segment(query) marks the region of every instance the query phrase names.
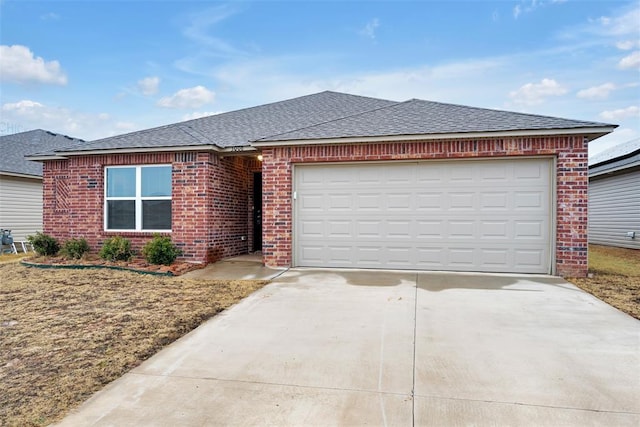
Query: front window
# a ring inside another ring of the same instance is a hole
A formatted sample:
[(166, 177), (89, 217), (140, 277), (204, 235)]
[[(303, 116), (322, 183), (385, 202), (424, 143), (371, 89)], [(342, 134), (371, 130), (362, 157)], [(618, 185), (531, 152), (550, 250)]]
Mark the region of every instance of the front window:
[(107, 167), (105, 183), (105, 229), (117, 231), (171, 231), (171, 178), (172, 168), (168, 165)]

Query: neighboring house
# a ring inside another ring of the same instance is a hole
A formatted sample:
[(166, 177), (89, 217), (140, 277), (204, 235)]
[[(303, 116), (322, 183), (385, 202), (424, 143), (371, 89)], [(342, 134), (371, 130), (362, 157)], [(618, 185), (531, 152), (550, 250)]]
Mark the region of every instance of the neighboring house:
[(0, 136), (0, 228), (11, 230), (15, 241), (25, 241), (27, 236), (43, 230), (42, 213), (42, 163), (25, 159), (25, 155), (57, 149), (79, 144), (81, 140), (43, 130), (34, 130), (25, 132)]
[(614, 125), (415, 100), (396, 102), (332, 92), (321, 93), (94, 141), (75, 149), (56, 150), (34, 158), (44, 161), (44, 230), (61, 239), (84, 236), (95, 249), (109, 236), (123, 235), (139, 248), (156, 232), (167, 234), (183, 249), (186, 261), (205, 262), (261, 249), (266, 266), (342, 267), (536, 273), (584, 276), (587, 270), (587, 142), (613, 131)]
[(617, 146), (603, 152), (589, 160), (589, 243), (621, 247), (640, 249), (640, 138)]

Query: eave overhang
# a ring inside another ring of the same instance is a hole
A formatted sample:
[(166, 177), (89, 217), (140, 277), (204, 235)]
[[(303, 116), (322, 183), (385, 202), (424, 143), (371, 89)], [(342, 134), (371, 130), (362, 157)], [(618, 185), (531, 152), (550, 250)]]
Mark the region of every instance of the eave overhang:
[(214, 145), (197, 145), (195, 146), (139, 147), (123, 148), (118, 148), (91, 150), (85, 150), (58, 152), (50, 155), (44, 155), (24, 156), (30, 160), (35, 161), (62, 160), (77, 156), (87, 156), (116, 154), (135, 154), (165, 152), (181, 152), (204, 151), (211, 151), (222, 154), (226, 156), (247, 154), (259, 151), (251, 146), (240, 146), (221, 148)]
[(584, 135), (590, 141), (612, 132), (618, 126), (609, 126), (605, 127), (594, 127), (559, 129), (523, 130), (508, 131), (476, 132), (447, 133), (381, 136), (353, 137), (335, 138), (292, 140), (278, 140), (274, 139), (266, 141), (261, 140), (253, 141), (250, 144), (255, 147), (297, 146), (302, 145), (323, 145), (346, 144), (392, 142), (467, 139), (492, 138), (521, 137), (548, 136), (575, 135)]

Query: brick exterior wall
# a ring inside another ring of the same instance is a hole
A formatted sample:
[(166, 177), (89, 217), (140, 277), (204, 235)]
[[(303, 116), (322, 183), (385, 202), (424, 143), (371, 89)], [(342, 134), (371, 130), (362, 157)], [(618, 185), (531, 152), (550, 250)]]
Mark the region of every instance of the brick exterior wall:
[(134, 249), (138, 250), (153, 237), (151, 232), (104, 232), (104, 170), (105, 166), (160, 164), (172, 164), (172, 231), (170, 235), (174, 243), (184, 250), (183, 259), (195, 262), (212, 262), (225, 257), (247, 253), (251, 247), (249, 194), (251, 190), (253, 172), (261, 170), (261, 163), (252, 158), (232, 156), (223, 158), (212, 152), (194, 152), (176, 153), (161, 153), (104, 155), (70, 157), (68, 160), (44, 161), (43, 182), (44, 232), (64, 241), (69, 238), (86, 238), (93, 251), (98, 251), (105, 239), (115, 235), (120, 235), (131, 240)]
[(581, 134), (576, 136), (536, 137), (412, 142), (314, 146), (275, 147), (263, 149), (263, 255), (266, 266), (282, 267), (291, 266), (293, 249), (292, 232), (292, 165), (306, 163), (425, 159), (441, 159), (553, 155), (556, 159), (556, 188), (557, 192), (556, 219), (555, 273), (561, 276), (584, 277), (587, 272), (587, 218), (588, 158), (587, 143)]

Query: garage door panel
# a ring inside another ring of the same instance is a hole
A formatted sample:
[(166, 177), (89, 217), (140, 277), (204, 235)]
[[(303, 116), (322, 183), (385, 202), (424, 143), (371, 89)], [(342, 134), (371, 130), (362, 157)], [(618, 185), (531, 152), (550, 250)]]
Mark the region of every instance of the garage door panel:
[(318, 220), (305, 220), (301, 222), (299, 229), (302, 239), (316, 238), (320, 238), (324, 237), (325, 231), (325, 226), (324, 221)]
[(324, 212), (326, 204), (324, 195), (320, 194), (305, 194), (300, 197), (299, 202), (299, 208), (301, 212), (309, 211)]
[(392, 266), (395, 268), (411, 267), (413, 264), (413, 248), (404, 246), (388, 246), (386, 249), (387, 255), (386, 264)]
[(531, 239), (544, 240), (545, 236), (546, 222), (541, 220), (539, 221), (515, 221), (515, 236), (519, 239)]
[(448, 221), (449, 227), (448, 226), (449, 232), (446, 237), (452, 239), (474, 239), (476, 232), (476, 225), (475, 221), (471, 220), (458, 220), (454, 221)]
[(353, 210), (352, 199), (351, 194), (334, 194), (330, 193), (325, 197), (326, 203), (328, 208), (332, 210)]
[(351, 266), (353, 262), (351, 255), (352, 249), (351, 245), (327, 245), (327, 262), (332, 264), (336, 264), (342, 266)]
[(329, 232), (327, 237), (340, 239), (347, 238), (352, 238), (353, 236), (352, 229), (353, 231), (352, 221), (348, 220), (331, 220), (326, 222), (329, 224), (327, 228)]
[(499, 239), (504, 240), (509, 238), (509, 229), (510, 221), (506, 220), (494, 221), (496, 220), (479, 220), (480, 233), (480, 237), (484, 240), (491, 239)]
[(418, 192), (415, 196), (416, 207), (416, 211), (433, 211), (438, 212), (443, 209), (444, 205), (444, 194), (441, 192)]
[(491, 168), (480, 168), (478, 180), (485, 184), (489, 184), (504, 183), (509, 181), (510, 173), (510, 169), (509, 165), (503, 164), (497, 164)]
[(443, 239), (443, 233), (446, 231), (444, 227), (445, 222), (442, 220), (434, 220), (430, 221), (426, 220), (418, 220), (416, 230), (416, 237), (419, 239)]
[(318, 266), (510, 272), (548, 273), (550, 269), (551, 161), (547, 159), (522, 159), (516, 160), (444, 161), (425, 161), (408, 163), (296, 166), (294, 182), (296, 194), (294, 238), (295, 266)]
[(465, 269), (473, 267), (476, 263), (474, 261), (474, 249), (469, 248), (465, 247), (455, 247), (449, 249), (448, 254), (448, 264), (456, 268), (465, 268)]
[(471, 211), (476, 210), (475, 205), (476, 193), (470, 192), (452, 192), (448, 194), (449, 198), (449, 210), (464, 210)]
[(381, 220), (361, 220), (356, 222), (356, 239), (370, 238), (381, 239), (382, 235)]
[(533, 209), (541, 210), (545, 208), (543, 200), (544, 196), (544, 190), (540, 190), (538, 191), (530, 191), (526, 192), (522, 191), (515, 192), (514, 197), (514, 206), (515, 210), (522, 209), (529, 211)]
[(543, 262), (544, 251), (540, 250), (531, 249), (527, 250), (519, 249), (515, 251), (515, 258), (516, 262), (520, 265), (527, 266), (536, 267), (540, 266)]
[(413, 212), (412, 193), (390, 193), (387, 195), (386, 202), (387, 210), (392, 211), (400, 211)]
[(386, 229), (385, 237), (405, 239), (408, 240), (412, 238), (411, 229), (412, 221), (406, 220), (387, 220), (386, 223), (387, 226)]
[(494, 211), (506, 211), (509, 207), (509, 192), (504, 191), (502, 192), (480, 192), (480, 203), (479, 208), (481, 211), (485, 211), (489, 210)]
[(445, 266), (445, 261), (444, 257), (445, 253), (440, 247), (416, 247), (416, 265), (420, 267), (426, 267), (432, 269), (441, 269), (444, 264)]
[(356, 209), (366, 211), (371, 211), (380, 212), (384, 210), (384, 205), (382, 202), (382, 196), (378, 193), (359, 193), (355, 195), (355, 205)]
[(530, 162), (520, 164), (514, 168), (514, 176), (516, 180), (521, 181), (528, 181), (539, 182), (543, 185), (546, 181), (546, 177), (548, 176), (548, 164)]
[(326, 251), (324, 246), (320, 245), (304, 245), (300, 248), (301, 258), (301, 262), (307, 264), (324, 265), (326, 262), (324, 255)]
[(365, 265), (369, 267), (374, 266), (379, 266), (381, 263), (383, 248), (381, 245), (370, 246), (364, 245), (360, 245), (354, 248), (355, 252), (356, 259), (359, 265)]
[(500, 268), (498, 269), (508, 268), (509, 264), (510, 255), (509, 253), (510, 251), (506, 249), (491, 249), (481, 248), (479, 250), (481, 259), (480, 264), (492, 268)]

